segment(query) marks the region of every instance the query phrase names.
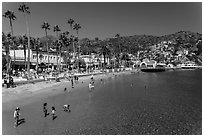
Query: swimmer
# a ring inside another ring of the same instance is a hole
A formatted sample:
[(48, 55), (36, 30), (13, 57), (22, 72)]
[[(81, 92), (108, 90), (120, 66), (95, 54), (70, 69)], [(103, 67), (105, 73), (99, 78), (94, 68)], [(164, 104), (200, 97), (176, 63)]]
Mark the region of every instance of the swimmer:
[(93, 83), (95, 82), (90, 82), (89, 84), (89, 88), (91, 91), (94, 87)]
[(93, 88), (92, 87), (91, 81), (89, 84), (89, 89)]

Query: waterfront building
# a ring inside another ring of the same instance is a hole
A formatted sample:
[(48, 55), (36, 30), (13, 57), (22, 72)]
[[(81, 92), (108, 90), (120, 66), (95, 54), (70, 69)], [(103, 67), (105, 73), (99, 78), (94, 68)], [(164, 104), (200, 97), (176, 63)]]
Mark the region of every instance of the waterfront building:
[[(89, 55), (80, 55), (80, 59), (81, 58), (85, 61), (86, 65), (86, 67), (94, 67), (95, 69), (100, 67), (104, 65), (104, 56), (103, 55), (99, 56), (98, 54), (92, 53)], [(106, 64), (109, 65), (110, 63), (110, 59), (108, 58), (106, 58)]]
[(157, 64), (157, 62), (153, 60), (149, 60), (151, 61), (144, 61), (140, 63), (140, 67), (143, 68), (155, 68)]
[(173, 64), (169, 64), (168, 63), (167, 68), (174, 68), (174, 65)]
[[(43, 65), (53, 69), (57, 68), (57, 53), (53, 51), (49, 52), (49, 62), (50, 62), (48, 65), (48, 56), (47, 52), (39, 51), (38, 54), (38, 63), (39, 67)], [(25, 60), (24, 54), (24, 50), (15, 50), (15, 62), (14, 61), (14, 50), (10, 50), (10, 54), (12, 62), (13, 63), (16, 63), (12, 65), (15, 65), (15, 69), (23, 69), (21, 68), (25, 69), (25, 66), (27, 65), (28, 57), (28, 50), (26, 50), (26, 61)], [(31, 67), (29, 68), (35, 69), (37, 64), (37, 54), (35, 50), (30, 50), (30, 65)], [(61, 64), (62, 67), (65, 66), (64, 61), (62, 57), (58, 55), (58, 64)], [(26, 63), (26, 65), (24, 64)]]

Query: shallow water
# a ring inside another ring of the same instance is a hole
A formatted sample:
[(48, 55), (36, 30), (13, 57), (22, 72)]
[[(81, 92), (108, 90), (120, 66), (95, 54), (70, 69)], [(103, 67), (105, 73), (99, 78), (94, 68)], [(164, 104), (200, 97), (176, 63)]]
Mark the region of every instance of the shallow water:
[[(95, 88), (92, 92), (85, 88), (75, 89), (69, 94), (60, 93), (60, 94), (42, 98), (42, 100), (24, 108), (31, 112), (36, 109), (38, 110), (41, 103), (47, 101), (51, 105), (56, 106), (58, 118), (52, 122), (49, 118), (37, 117), (39, 112), (35, 112), (35, 120), (30, 120), (20, 127), (19, 127), (18, 132), (7, 133), (10, 134), (85, 134), (91, 135), (106, 134), (121, 134), (125, 135), (130, 134), (164, 134), (168, 135), (173, 134), (202, 134), (202, 128), (202, 71), (198, 70), (191, 71), (173, 71), (157, 73), (146, 73), (126, 74), (114, 76), (113, 74), (109, 75), (107, 79), (102, 81), (98, 80), (95, 81)], [(71, 113), (64, 113), (61, 108), (62, 104), (71, 104)]]

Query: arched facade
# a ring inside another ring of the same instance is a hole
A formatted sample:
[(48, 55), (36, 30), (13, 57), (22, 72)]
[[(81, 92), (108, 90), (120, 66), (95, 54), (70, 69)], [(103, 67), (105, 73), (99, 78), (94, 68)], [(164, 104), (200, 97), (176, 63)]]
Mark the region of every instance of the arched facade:
[(145, 62), (141, 62), (140, 64), (140, 68), (146, 68), (147, 67), (147, 63)]

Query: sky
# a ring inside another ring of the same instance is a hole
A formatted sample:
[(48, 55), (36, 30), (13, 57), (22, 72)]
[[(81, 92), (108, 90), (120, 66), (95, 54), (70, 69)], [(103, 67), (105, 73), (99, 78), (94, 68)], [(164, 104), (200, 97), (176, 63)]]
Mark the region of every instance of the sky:
[[(97, 37), (102, 40), (108, 38), (114, 37), (117, 33), (121, 36), (144, 35), (142, 34), (160, 36), (174, 33), (182, 30), (187, 31), (197, 32), (202, 34), (202, 2), (174, 2), (170, 3), (166, 2), (121, 2), (75, 2), (28, 2), (24, 3), (29, 7), (31, 12), (28, 16), (28, 20), (30, 29), (30, 35), (33, 37), (41, 37), (45, 36), (45, 33), (41, 26), (45, 20), (51, 25), (48, 35), (57, 35), (53, 30), (53, 26), (58, 24), (62, 32), (70, 31), (70, 27), (67, 23), (69, 18), (73, 18), (75, 22), (80, 24), (82, 28), (79, 31), (79, 39), (85, 38), (94, 39)], [(2, 2), (2, 15), (7, 10), (13, 11), (17, 19), (13, 21), (13, 27), (14, 35), (21, 35), (26, 34), (26, 25), (24, 15), (18, 11), (18, 6), (23, 3), (11, 2)], [(9, 20), (3, 17), (2, 18), (2, 31), (6, 33), (10, 32)], [(74, 30), (72, 34), (77, 34)]]

